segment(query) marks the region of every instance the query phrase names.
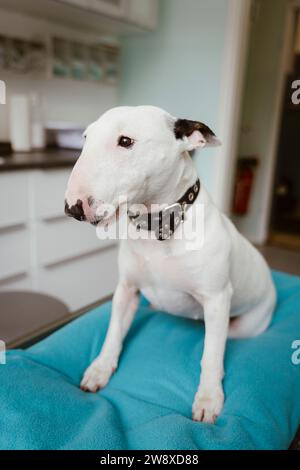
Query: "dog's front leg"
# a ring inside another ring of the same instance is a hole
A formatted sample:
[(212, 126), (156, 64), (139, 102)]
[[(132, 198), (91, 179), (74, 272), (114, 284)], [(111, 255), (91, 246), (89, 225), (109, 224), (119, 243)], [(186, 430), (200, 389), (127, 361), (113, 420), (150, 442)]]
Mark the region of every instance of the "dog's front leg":
[(106, 386), (111, 376), (117, 368), (119, 358), (122, 348), (122, 344), (131, 324), (138, 305), (138, 297), (136, 287), (125, 281), (121, 281), (118, 285), (113, 298), (111, 319), (106, 337), (100, 354), (92, 363), (85, 372), (81, 384), (81, 389), (85, 391), (96, 392), (97, 390)]
[(204, 349), (201, 362), (201, 370), (200, 383), (193, 404), (193, 419), (197, 421), (202, 421), (208, 423), (214, 423), (223, 408), (224, 396), (222, 381), (224, 374), (224, 356), (229, 320), (232, 290), (229, 284), (226, 288), (217, 294), (207, 299), (203, 302), (204, 311), (205, 331)]

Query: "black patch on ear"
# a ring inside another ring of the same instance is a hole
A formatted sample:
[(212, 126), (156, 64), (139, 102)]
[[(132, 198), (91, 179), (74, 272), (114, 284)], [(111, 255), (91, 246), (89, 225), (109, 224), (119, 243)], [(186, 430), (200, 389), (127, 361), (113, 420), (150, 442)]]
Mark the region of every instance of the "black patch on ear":
[(211, 137), (215, 137), (215, 135), (211, 129), (207, 126), (201, 122), (184, 119), (178, 119), (175, 123), (174, 128), (174, 132), (176, 139), (182, 139), (184, 136), (189, 137), (195, 130), (199, 130), (203, 135), (206, 140), (209, 141)]

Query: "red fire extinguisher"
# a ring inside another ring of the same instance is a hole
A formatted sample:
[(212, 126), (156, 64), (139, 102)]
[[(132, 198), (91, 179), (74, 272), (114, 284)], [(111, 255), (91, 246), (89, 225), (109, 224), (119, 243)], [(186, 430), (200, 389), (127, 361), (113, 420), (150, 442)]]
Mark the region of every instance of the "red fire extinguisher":
[(235, 185), (233, 203), (233, 213), (237, 215), (244, 215), (248, 212), (250, 200), (254, 182), (255, 174), (255, 170), (258, 163), (258, 159), (254, 157), (248, 157), (239, 159), (237, 168)]

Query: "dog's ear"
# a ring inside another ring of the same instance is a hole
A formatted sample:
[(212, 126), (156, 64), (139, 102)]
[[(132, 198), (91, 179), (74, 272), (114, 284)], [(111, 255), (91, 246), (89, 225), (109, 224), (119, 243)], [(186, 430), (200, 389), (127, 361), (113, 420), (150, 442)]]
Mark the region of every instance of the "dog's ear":
[(174, 131), (176, 139), (187, 140), (188, 146), (187, 150), (191, 150), (202, 147), (209, 146), (216, 146), (221, 145), (221, 143), (210, 128), (201, 122), (184, 119), (177, 119), (174, 126)]

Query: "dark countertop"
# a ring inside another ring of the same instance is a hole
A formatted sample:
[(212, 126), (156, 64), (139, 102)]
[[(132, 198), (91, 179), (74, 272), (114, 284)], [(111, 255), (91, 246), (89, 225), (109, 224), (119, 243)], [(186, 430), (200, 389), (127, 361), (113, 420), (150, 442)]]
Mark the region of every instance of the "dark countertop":
[(81, 152), (77, 150), (66, 150), (55, 148), (45, 149), (45, 150), (17, 153), (2, 157), (0, 155), (0, 172), (20, 170), (43, 169), (51, 169), (72, 167), (75, 163)]

